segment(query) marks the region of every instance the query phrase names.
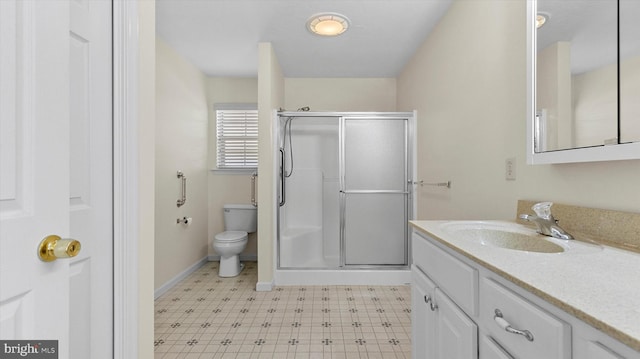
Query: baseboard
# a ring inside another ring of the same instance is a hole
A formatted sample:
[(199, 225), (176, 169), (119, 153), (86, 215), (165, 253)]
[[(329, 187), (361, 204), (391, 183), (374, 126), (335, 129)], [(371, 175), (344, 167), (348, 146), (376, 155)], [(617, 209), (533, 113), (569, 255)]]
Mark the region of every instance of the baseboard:
[[(241, 254), (240, 257), (240, 261), (252, 261), (256, 262), (257, 260), (257, 255), (255, 254), (249, 254), (245, 255)], [(218, 255), (209, 255), (207, 258), (208, 261), (218, 261), (220, 260), (220, 256)]]
[(183, 271), (175, 277), (169, 281), (164, 284), (154, 291), (154, 300), (157, 299), (189, 275), (197, 270), (202, 266), (207, 263), (207, 257), (205, 257), (200, 260), (194, 264)]
[(256, 291), (261, 292), (268, 291), (272, 291), (274, 286), (274, 282), (272, 281), (270, 282), (258, 282), (256, 285)]

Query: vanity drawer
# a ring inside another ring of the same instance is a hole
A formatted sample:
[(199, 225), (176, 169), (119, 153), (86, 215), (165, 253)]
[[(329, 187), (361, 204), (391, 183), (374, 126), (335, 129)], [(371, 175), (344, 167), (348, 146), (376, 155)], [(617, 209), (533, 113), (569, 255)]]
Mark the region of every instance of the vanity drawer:
[[(522, 359), (571, 359), (571, 327), (566, 323), (553, 316), (500, 284), (488, 278), (482, 278), (480, 285), (480, 321), (487, 332), (504, 348), (515, 357)], [(509, 332), (504, 328), (530, 332), (532, 337), (528, 339), (524, 333), (515, 333)]]
[(429, 276), (432, 280), (470, 316), (477, 316), (478, 312), (478, 302), (477, 298), (478, 288), (478, 275), (477, 270), (471, 267), (447, 253), (433, 244), (420, 233), (414, 231), (412, 239), (413, 263)]

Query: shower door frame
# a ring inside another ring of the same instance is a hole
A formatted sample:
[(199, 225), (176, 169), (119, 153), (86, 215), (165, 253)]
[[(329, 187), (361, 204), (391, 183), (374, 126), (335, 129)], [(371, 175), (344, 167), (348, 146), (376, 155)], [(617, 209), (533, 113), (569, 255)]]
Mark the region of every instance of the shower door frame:
[[(406, 116), (396, 116), (385, 114), (381, 115), (379, 114), (375, 116), (368, 116), (364, 115), (356, 116), (344, 116), (339, 119), (340, 127), (340, 157), (339, 161), (340, 169), (340, 249), (340, 264), (339, 268), (344, 269), (354, 268), (359, 269), (382, 268), (400, 268), (405, 269), (409, 264), (409, 228), (408, 221), (412, 219), (411, 192), (412, 182), (411, 178), (410, 135), (410, 122), (411, 118)], [(348, 188), (346, 175), (348, 171), (347, 150), (347, 122), (352, 121), (402, 121), (404, 126), (404, 152), (403, 157), (404, 161), (403, 166), (404, 168), (402, 189), (395, 190), (383, 189), (357, 189), (355, 190)], [(347, 208), (348, 196), (352, 194), (352, 198), (356, 198), (360, 195), (385, 195), (403, 195), (404, 209), (403, 215), (405, 224), (403, 227), (404, 231), (403, 236), (404, 253), (403, 264), (396, 263), (388, 264), (348, 264), (348, 246), (349, 238), (347, 234)]]
[[(417, 167), (415, 134), (416, 126), (416, 111), (410, 112), (312, 112), (282, 111), (277, 113), (278, 125), (276, 148), (280, 141), (280, 128), (279, 119), (288, 117), (303, 118), (333, 117), (338, 119), (340, 155), (339, 159), (340, 175), (340, 191), (339, 195), (340, 209), (339, 241), (340, 251), (339, 267), (281, 267), (281, 249), (280, 245), (281, 227), (281, 207), (277, 204), (281, 201), (277, 195), (275, 199), (277, 211), (276, 222), (276, 270), (318, 270), (322, 271), (349, 270), (369, 270), (373, 269), (396, 270), (407, 270), (411, 264), (411, 242), (409, 238), (410, 228), (408, 221), (414, 219), (417, 205), (414, 190), (416, 181), (415, 176)], [(405, 211), (407, 222), (404, 228), (405, 258), (405, 264), (346, 264), (345, 217), (344, 168), (344, 123), (346, 119), (395, 120), (406, 120), (405, 135), (405, 192)], [(278, 160), (275, 164), (276, 174), (280, 172)], [(277, 187), (282, 188), (282, 184), (278, 182)], [(276, 181), (281, 181), (279, 174)]]

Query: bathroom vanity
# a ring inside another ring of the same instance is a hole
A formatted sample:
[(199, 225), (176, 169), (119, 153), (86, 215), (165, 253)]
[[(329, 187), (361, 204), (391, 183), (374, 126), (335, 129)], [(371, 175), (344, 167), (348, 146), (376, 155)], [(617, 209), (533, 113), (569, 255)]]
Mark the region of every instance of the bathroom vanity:
[[(588, 242), (547, 239), (528, 227), (508, 221), (412, 221), (412, 328), (413, 358), (460, 359), (464, 358), (501, 359), (513, 358), (528, 359), (591, 359), (640, 358), (640, 254)], [(552, 243), (536, 247), (538, 241)]]

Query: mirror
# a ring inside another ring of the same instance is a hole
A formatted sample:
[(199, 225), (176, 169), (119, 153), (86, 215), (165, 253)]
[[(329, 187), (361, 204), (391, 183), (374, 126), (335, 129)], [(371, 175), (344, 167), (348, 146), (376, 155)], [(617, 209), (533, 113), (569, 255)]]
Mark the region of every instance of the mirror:
[(615, 0), (584, 0), (580, 1), (552, 0), (538, 0), (538, 15), (546, 16), (546, 22), (536, 30), (536, 130), (536, 152), (541, 152), (602, 145), (617, 142), (617, 5)]
[[(528, 132), (528, 163), (558, 163), (640, 158), (640, 92), (640, 24), (637, 20), (640, 15), (640, 3), (636, 0), (620, 0), (620, 63), (618, 59), (618, 0), (538, 0), (528, 2), (528, 40), (530, 55), (530, 97)], [(546, 21), (542, 26), (536, 27), (536, 15), (543, 15)]]
[(620, 0), (619, 4), (620, 8), (620, 96), (620, 142), (623, 143), (640, 141), (640, 20), (640, 1), (634, 0)]

